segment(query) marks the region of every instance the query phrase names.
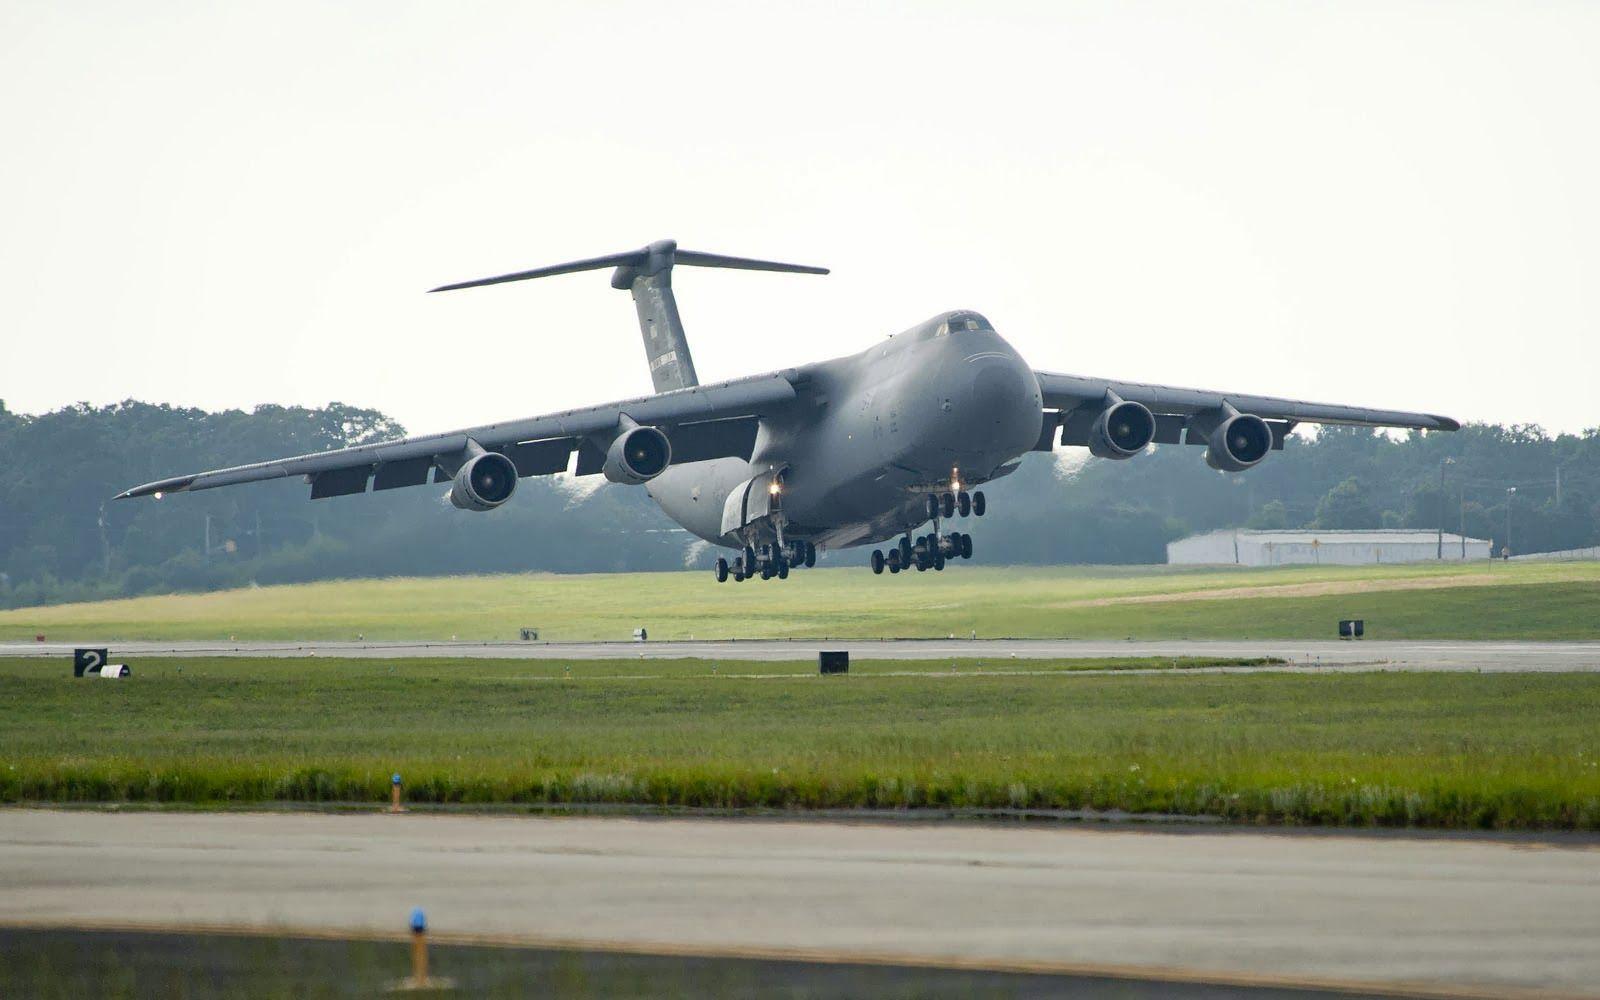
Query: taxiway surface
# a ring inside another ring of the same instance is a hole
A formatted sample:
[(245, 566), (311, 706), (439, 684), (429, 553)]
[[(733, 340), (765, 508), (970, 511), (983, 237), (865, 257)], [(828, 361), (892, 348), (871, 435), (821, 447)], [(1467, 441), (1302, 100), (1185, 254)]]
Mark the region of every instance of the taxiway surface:
[(0, 809), (0, 924), (51, 927), (233, 928), (355, 934), (396, 932), (419, 904), (441, 938), (684, 954), (853, 959), (1244, 983), (1411, 986), (1466, 995), (1502, 996), (1526, 989), (1587, 996), (1600, 980), (1600, 850), (1592, 842), (974, 825), (297, 813), (136, 813)]
[(70, 656), (75, 646), (110, 647), (116, 656), (435, 657), (533, 659), (687, 658), (762, 661), (813, 659), (819, 649), (848, 650), (854, 659), (875, 660), (963, 658), (1002, 659), (1199, 656), (1278, 657), (1303, 668), (1486, 671), (1600, 671), (1600, 642), (1393, 640), (1204, 640), (1122, 641), (1062, 639), (844, 639), (606, 642), (511, 642), (217, 641), (122, 641), (90, 638), (69, 642), (0, 642), (0, 656)]

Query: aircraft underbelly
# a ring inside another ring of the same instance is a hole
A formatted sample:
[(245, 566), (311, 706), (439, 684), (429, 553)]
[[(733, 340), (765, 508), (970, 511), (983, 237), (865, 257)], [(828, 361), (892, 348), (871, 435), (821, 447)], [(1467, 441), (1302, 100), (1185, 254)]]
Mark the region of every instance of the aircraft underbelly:
[(724, 458), (672, 466), (647, 484), (647, 492), (668, 517), (702, 540), (725, 545), (721, 530), (724, 507), (729, 494), (753, 474), (751, 464), (739, 458)]

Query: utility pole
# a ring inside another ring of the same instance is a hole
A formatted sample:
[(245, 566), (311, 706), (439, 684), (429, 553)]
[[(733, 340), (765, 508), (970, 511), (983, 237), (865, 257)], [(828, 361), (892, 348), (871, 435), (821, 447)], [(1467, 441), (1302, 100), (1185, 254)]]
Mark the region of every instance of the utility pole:
[(1466, 562), (1467, 552), (1464, 524), (1465, 504), (1465, 483), (1462, 482), (1459, 492), (1459, 534), (1461, 550), (1461, 561)]
[(106, 505), (102, 503), (99, 509), (97, 524), (102, 550), (103, 567), (102, 576), (109, 576), (111, 568), (111, 549), (106, 528)]
[(1441, 459), (1438, 466), (1437, 532), (1437, 546), (1436, 559), (1442, 561), (1442, 543), (1444, 508), (1444, 469), (1446, 464), (1453, 464), (1454, 459), (1448, 456)]
[(1509, 560), (1511, 553), (1511, 523), (1512, 503), (1518, 487), (1513, 486), (1507, 488), (1506, 517), (1506, 537), (1504, 549), (1505, 559)]
[(1559, 510), (1561, 503), (1561, 477), (1562, 467), (1558, 465), (1555, 471), (1555, 507)]

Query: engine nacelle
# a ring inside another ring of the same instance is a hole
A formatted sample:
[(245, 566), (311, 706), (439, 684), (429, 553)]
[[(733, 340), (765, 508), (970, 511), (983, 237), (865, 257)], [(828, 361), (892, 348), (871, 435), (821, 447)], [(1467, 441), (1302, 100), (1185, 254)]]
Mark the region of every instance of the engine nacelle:
[(1273, 434), (1266, 421), (1254, 415), (1236, 413), (1220, 423), (1207, 439), (1206, 463), (1214, 469), (1227, 472), (1240, 472), (1259, 464), (1272, 448)]
[(655, 427), (635, 426), (618, 435), (608, 450), (602, 473), (610, 482), (627, 485), (639, 485), (656, 477), (667, 468), (671, 460), (671, 446), (666, 434)]
[(1148, 408), (1137, 402), (1119, 401), (1103, 410), (1093, 424), (1089, 434), (1088, 447), (1091, 453), (1098, 457), (1119, 460), (1128, 459), (1144, 451), (1154, 439), (1156, 428), (1155, 417)]
[(514, 463), (505, 455), (493, 452), (484, 452), (475, 456), (462, 465), (455, 478), (448, 496), (452, 504), (459, 509), (481, 512), (491, 510), (505, 503), (513, 494), (519, 478)]

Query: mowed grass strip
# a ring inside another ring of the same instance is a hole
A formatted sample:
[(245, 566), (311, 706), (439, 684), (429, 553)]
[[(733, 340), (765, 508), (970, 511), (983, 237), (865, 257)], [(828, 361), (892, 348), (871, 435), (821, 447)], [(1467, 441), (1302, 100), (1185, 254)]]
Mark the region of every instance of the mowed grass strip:
[(975, 662), (881, 663), (847, 676), (822, 678), (808, 664), (710, 664), (702, 661), (544, 661), (152, 659), (137, 661), (128, 680), (73, 679), (65, 660), (0, 660), (0, 801), (235, 803), (387, 800), (389, 773), (400, 771), (413, 802), (488, 804), (614, 803), (715, 808), (1088, 809), (1218, 816), (1242, 822), (1522, 829), (1600, 829), (1600, 674), (1202, 673), (1181, 669), (1141, 675), (1072, 673), (1059, 663), (1009, 661), (980, 673)]
[[(0, 611), (0, 639), (167, 639), (293, 640), (298, 639), (515, 639), (521, 626), (537, 626), (547, 640), (627, 639), (641, 625), (658, 639), (935, 637), (939, 636), (1133, 638), (1227, 637), (1282, 638), (1331, 637), (1339, 618), (1364, 617), (1374, 638), (1600, 639), (1600, 563), (1490, 565), (1449, 563), (1351, 567), (1213, 568), (1165, 567), (988, 567), (960, 564), (943, 573), (914, 574), (914, 578), (874, 576), (864, 568), (815, 568), (780, 581), (715, 584), (708, 572), (559, 576), (544, 574), (475, 577), (354, 580)], [(1094, 604), (1132, 598), (1143, 603)]]

